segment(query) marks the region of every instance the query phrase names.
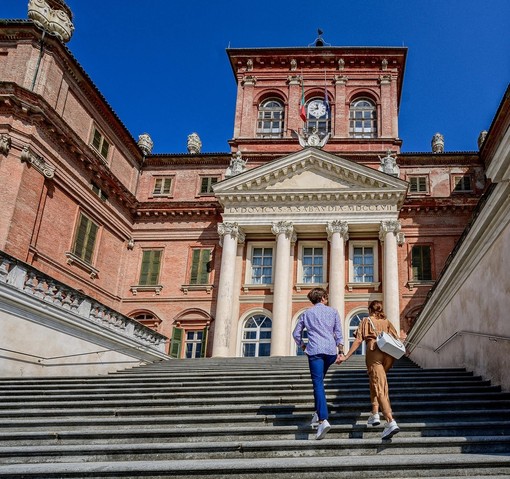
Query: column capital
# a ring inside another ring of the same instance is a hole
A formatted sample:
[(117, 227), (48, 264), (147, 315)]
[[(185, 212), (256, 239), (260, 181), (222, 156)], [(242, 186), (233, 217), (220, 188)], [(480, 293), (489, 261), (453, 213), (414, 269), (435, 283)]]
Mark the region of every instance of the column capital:
[(223, 244), (223, 239), (225, 235), (230, 235), (232, 238), (237, 239), (237, 243), (244, 243), (245, 239), (245, 234), (239, 226), (237, 222), (228, 222), (226, 223), (219, 223), (217, 226), (217, 231), (220, 237), (220, 246), (224, 245)]
[(380, 224), (379, 237), (380, 241), (384, 241), (385, 238), (388, 233), (392, 233), (397, 237), (400, 231), (401, 227), (401, 223), (397, 220), (384, 220), (386, 221), (381, 221)]
[(345, 243), (349, 239), (348, 230), (348, 225), (347, 221), (338, 220), (334, 220), (327, 223), (326, 228), (328, 241), (332, 242), (331, 241), (334, 233), (339, 233)]
[[(286, 237), (292, 241), (295, 236), (294, 227), (292, 222), (288, 221), (281, 221), (272, 223), (272, 233), (277, 236), (284, 233)], [(296, 240), (294, 238), (294, 243)]]

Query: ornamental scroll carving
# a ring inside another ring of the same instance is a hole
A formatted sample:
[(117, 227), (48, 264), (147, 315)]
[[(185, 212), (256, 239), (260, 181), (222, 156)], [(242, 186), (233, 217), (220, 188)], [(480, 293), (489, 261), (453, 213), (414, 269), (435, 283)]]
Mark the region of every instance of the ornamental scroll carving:
[(297, 240), (297, 236), (294, 230), (293, 222), (288, 221), (280, 221), (272, 224), (272, 233), (277, 236), (281, 234), (285, 234), (286, 238), (291, 240), (291, 242), (295, 242)]
[(74, 31), (74, 26), (71, 21), (68, 14), (65, 10), (56, 9), (52, 9), (48, 3), (44, 0), (29, 0), (28, 7), (28, 17), (33, 21), (36, 26), (53, 35), (63, 42), (68, 42), (70, 39)]
[(326, 226), (327, 235), (328, 241), (332, 242), (331, 241), (334, 233), (339, 233), (345, 243), (349, 239), (348, 230), (348, 225), (347, 221), (337, 220), (333, 220), (335, 221), (328, 222)]
[(50, 179), (54, 177), (55, 171), (55, 167), (46, 162), (43, 158), (36, 155), (31, 152), (28, 146), (24, 146), (22, 150), (20, 158), (22, 162), (28, 163), (47, 178)]
[(220, 237), (220, 246), (223, 246), (223, 239), (226, 235), (230, 235), (233, 239), (237, 239), (238, 243), (244, 243), (245, 239), (245, 234), (239, 226), (237, 222), (230, 223), (219, 223), (217, 227), (217, 231)]
[(0, 138), (0, 153), (6, 156), (9, 152), (11, 147), (11, 140), (9, 136), (1, 133)]
[(380, 241), (384, 241), (385, 238), (388, 233), (392, 233), (395, 235), (398, 245), (401, 246), (405, 243), (405, 238), (404, 233), (401, 232), (401, 223), (397, 220), (390, 220), (386, 221), (381, 221), (380, 226), (379, 237)]

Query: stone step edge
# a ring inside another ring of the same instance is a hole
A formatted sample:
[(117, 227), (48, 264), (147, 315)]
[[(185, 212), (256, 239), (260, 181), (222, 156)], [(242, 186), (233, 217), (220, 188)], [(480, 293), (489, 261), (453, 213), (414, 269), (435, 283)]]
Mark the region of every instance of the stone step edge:
[(149, 449), (149, 452), (161, 452), (162, 450), (191, 452), (196, 451), (218, 451), (218, 449), (236, 451), (272, 449), (282, 449), (291, 450), (305, 448), (311, 448), (315, 449), (323, 447), (332, 448), (361, 448), (385, 445), (386, 447), (407, 446), (427, 447), (437, 445), (462, 445), (477, 444), (510, 443), (510, 435), (496, 435), (492, 436), (474, 436), (466, 437), (452, 436), (430, 437), (401, 437), (397, 436), (391, 440), (357, 438), (353, 439), (324, 439), (320, 441), (313, 439), (245, 441), (236, 441), (228, 442), (212, 441), (191, 443), (187, 442), (159, 443), (83, 444), (70, 445), (0, 446), (0, 458), (15, 453), (27, 453), (31, 455), (46, 453), (62, 453), (81, 452), (85, 454), (104, 452), (142, 450)]
[(468, 470), (475, 467), (501, 467), (510, 468), (510, 456), (503, 454), (463, 454), (431, 455), (427, 454), (411, 456), (407, 455), (396, 455), (378, 456), (377, 461), (371, 456), (355, 456), (279, 458), (264, 458), (203, 460), (124, 461), (87, 463), (21, 464), (0, 466), (0, 477), (14, 477), (15, 474), (25, 478), (36, 474), (52, 477), (56, 474), (82, 474), (82, 477), (94, 477), (93, 474), (123, 474), (142, 472), (145, 476), (149, 473), (163, 473), (168, 476), (186, 473), (209, 475), (213, 473), (236, 474), (266, 472), (309, 472), (378, 470), (394, 468), (425, 469), (451, 469), (460, 468)]
[[(269, 424), (264, 426), (236, 427), (229, 426), (228, 428), (210, 427), (151, 428), (140, 428), (135, 431), (128, 429), (100, 430), (102, 429), (86, 430), (58, 431), (0, 431), (0, 441), (24, 440), (29, 439), (45, 439), (60, 440), (97, 437), (101, 436), (109, 438), (122, 436), (124, 438), (132, 436), (134, 438), (144, 436), (185, 436), (215, 435), (222, 436), (238, 434), (252, 435), (257, 434), (270, 434), (313, 433), (312, 428), (307, 425), (282, 425), (274, 426)], [(462, 428), (481, 429), (489, 429), (493, 427), (510, 427), (510, 421), (474, 422), (470, 421), (462, 422), (452, 422), (446, 423), (442, 422), (434, 423), (405, 423), (399, 422), (400, 432), (412, 431), (454, 429)], [(382, 432), (383, 425), (369, 428), (366, 424), (332, 424), (331, 432), (339, 431), (344, 432)]]
[[(83, 418), (67, 418), (60, 417), (48, 419), (34, 419), (28, 418), (23, 414), (22, 419), (10, 419), (0, 418), (0, 427), (36, 427), (40, 425), (74, 425), (79, 424), (85, 426), (89, 423), (93, 425), (100, 423), (111, 422), (112, 425), (134, 425), (146, 422), (155, 423), (154, 416), (148, 415), (145, 409), (145, 416), (99, 416)], [(169, 416), (157, 416), (157, 423), (185, 422), (189, 421), (198, 422), (262, 422), (285, 421), (308, 421), (311, 417), (311, 413), (297, 410), (297, 414), (283, 414), (279, 415), (271, 414), (263, 415), (259, 414), (249, 415), (216, 415), (212, 418), (194, 415), (187, 416), (180, 414)], [(402, 411), (397, 414), (399, 419), (425, 416), (430, 417), (449, 417), (453, 415), (466, 417), (473, 416), (481, 419), (470, 421), (475, 423), (486, 422), (481, 416), (487, 414), (510, 415), (510, 409), (504, 409), (490, 410), (481, 412), (478, 408), (459, 411)], [(354, 412), (330, 413), (330, 419), (362, 421), (366, 422), (370, 412)]]

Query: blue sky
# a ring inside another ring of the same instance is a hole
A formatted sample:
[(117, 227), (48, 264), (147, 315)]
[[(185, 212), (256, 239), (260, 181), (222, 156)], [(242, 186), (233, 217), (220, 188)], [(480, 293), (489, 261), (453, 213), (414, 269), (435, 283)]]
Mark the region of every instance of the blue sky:
[[(222, 0), (123, 0), (67, 0), (74, 14), (75, 33), (68, 46), (136, 140), (143, 131), (149, 133), (154, 141), (154, 153), (185, 153), (188, 133), (197, 132), (202, 139), (204, 152), (227, 152), (233, 131), (236, 85), (225, 51), (229, 45), (234, 48), (306, 46), (314, 41), (318, 27), (324, 31), (323, 39), (334, 46), (406, 46), (408, 53), (399, 123), (404, 152), (429, 152), (432, 135), (440, 131), (445, 137), (445, 151), (472, 151), (477, 149), (477, 138), (480, 131), (489, 127), (510, 79), (510, 0), (277, 0), (258, 0), (254, 2), (238, 2)], [(27, 0), (1, 0), (0, 17), (10, 19), (27, 19)]]

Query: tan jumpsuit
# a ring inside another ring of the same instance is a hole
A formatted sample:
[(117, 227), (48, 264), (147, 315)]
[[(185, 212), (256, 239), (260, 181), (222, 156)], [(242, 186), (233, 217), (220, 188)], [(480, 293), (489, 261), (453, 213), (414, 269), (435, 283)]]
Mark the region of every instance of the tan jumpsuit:
[[(366, 341), (366, 360), (367, 372), (369, 376), (370, 391), (372, 411), (380, 411), (384, 414), (392, 414), (386, 373), (392, 366), (394, 362), (394, 358), (388, 354), (384, 353), (377, 347), (376, 340), (377, 335), (370, 323), (368, 318), (364, 318), (356, 331), (355, 336)], [(377, 329), (378, 334), (383, 331), (397, 338), (398, 334), (392, 324), (386, 319), (374, 319), (372, 316), (372, 321)]]

